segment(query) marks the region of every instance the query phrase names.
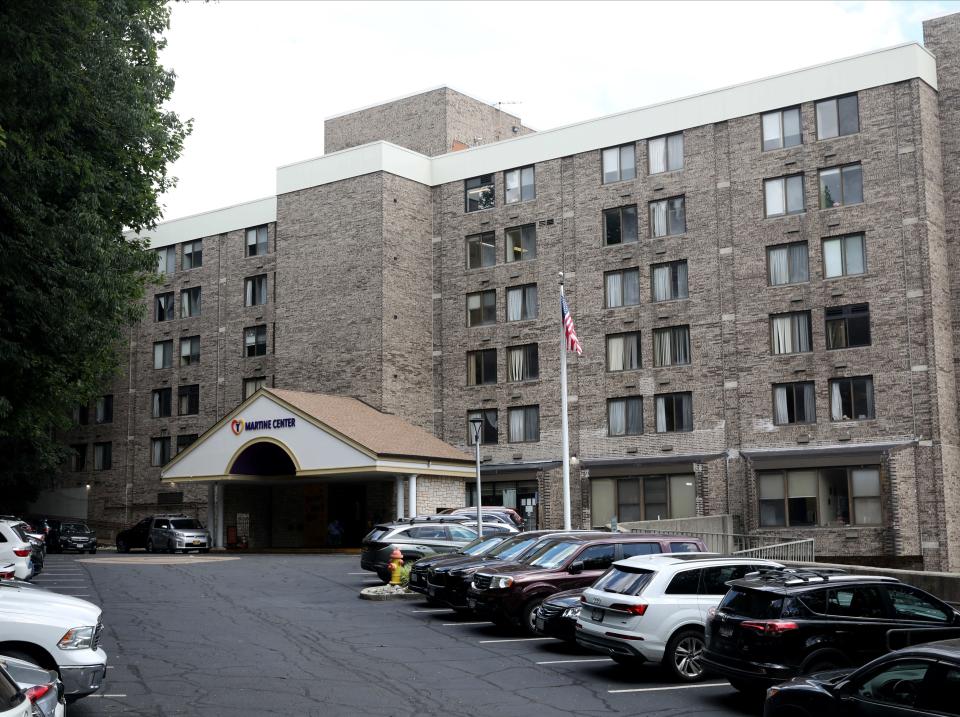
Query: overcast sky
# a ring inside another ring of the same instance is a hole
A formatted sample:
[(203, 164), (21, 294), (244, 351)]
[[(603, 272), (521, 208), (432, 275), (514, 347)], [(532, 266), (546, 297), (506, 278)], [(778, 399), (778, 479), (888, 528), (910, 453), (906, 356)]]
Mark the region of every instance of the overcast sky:
[(194, 130), (172, 172), (180, 184), (162, 198), (167, 220), (275, 194), (275, 167), (322, 154), (324, 117), (444, 84), (491, 103), (500, 102), (534, 129), (547, 129), (905, 42), (922, 40), (921, 20), (960, 10), (960, 1), (934, 2), (766, 2), (730, 3), (426, 2), (422, 3), (200, 2), (175, 3), (162, 62), (178, 74), (172, 106), (183, 118), (194, 119)]

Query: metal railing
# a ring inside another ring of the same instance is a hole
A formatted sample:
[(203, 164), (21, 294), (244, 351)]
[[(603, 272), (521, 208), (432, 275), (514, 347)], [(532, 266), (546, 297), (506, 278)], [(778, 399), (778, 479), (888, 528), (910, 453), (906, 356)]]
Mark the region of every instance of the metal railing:
[(803, 562), (815, 562), (815, 540), (811, 538), (786, 540), (781, 535), (754, 535), (665, 529), (645, 528), (630, 528), (631, 533), (685, 536), (702, 539), (708, 552), (781, 560), (789, 560)]
[(815, 541), (812, 537), (771, 544), (735, 551), (731, 554), (746, 557), (752, 557), (783, 561), (815, 562)]

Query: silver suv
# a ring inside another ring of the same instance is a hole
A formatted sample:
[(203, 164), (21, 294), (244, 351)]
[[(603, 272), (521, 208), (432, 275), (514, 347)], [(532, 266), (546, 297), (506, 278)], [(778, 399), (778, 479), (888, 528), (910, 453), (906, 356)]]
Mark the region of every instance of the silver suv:
[(211, 541), (210, 534), (197, 519), (181, 515), (168, 515), (154, 516), (146, 547), (148, 552), (163, 551), (174, 553), (184, 551), (197, 550), (204, 553), (209, 551)]
[[(477, 537), (476, 529), (461, 524), (463, 515), (455, 519), (451, 516), (431, 516), (378, 524), (362, 541), (361, 569), (376, 572), (381, 581), (388, 582), (390, 578), (390, 556), (394, 548), (400, 548), (405, 565), (421, 558), (438, 554), (451, 553), (469, 543)], [(484, 523), (484, 533), (490, 529)]]

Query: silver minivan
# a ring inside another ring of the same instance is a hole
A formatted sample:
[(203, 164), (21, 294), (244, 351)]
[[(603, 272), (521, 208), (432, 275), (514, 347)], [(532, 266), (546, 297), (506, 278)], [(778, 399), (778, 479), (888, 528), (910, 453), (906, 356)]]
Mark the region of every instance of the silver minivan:
[(204, 553), (209, 551), (211, 541), (210, 534), (197, 519), (182, 515), (168, 515), (166, 516), (154, 516), (147, 544), (147, 551), (186, 552), (192, 550), (197, 550)]

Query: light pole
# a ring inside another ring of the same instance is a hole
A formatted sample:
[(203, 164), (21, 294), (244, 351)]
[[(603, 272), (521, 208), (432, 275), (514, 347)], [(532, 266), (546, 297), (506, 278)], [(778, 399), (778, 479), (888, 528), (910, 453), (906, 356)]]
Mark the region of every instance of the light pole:
[(476, 490), (477, 512), (477, 533), (478, 537), (482, 537), (482, 509), (481, 486), (480, 457), (480, 448), (483, 425), (483, 420), (482, 415), (468, 419), (473, 430), (476, 458)]

